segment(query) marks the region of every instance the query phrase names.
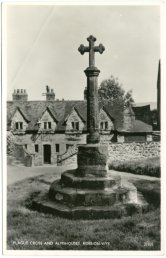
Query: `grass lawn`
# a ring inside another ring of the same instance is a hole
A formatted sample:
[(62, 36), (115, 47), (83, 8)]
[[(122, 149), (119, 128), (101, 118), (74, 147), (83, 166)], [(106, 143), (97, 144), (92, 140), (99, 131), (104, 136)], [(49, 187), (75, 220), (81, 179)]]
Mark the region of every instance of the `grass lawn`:
[[(29, 210), (26, 205), (30, 200), (30, 196), (41, 191), (48, 191), (50, 183), (56, 179), (55, 172), (46, 175), (42, 175), (24, 180), (8, 186), (7, 221), (7, 238), (8, 250), (89, 250), (160, 250), (160, 212), (159, 205), (151, 205), (151, 209), (148, 213), (131, 217), (126, 217), (121, 219), (85, 220), (70, 220), (61, 218), (48, 214), (40, 213), (36, 211)], [(160, 184), (159, 181), (152, 182), (141, 180), (135, 180), (134, 182), (143, 192), (147, 189), (152, 192), (159, 191)], [(59, 242), (79, 242), (78, 245), (59, 244)], [(89, 241), (93, 242), (93, 245), (86, 245), (82, 242), (89, 242)]]
[(118, 171), (119, 171), (142, 175), (146, 175), (156, 177), (160, 177), (160, 159), (159, 157), (156, 157), (152, 158), (137, 160), (133, 160), (121, 161), (117, 160), (110, 162), (109, 167), (109, 169), (114, 169)]

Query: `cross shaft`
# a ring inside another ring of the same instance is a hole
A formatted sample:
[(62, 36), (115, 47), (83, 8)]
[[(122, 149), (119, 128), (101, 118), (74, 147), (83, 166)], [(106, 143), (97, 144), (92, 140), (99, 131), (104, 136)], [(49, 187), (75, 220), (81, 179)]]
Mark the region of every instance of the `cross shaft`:
[(96, 144), (100, 142), (99, 125), (98, 95), (97, 78), (100, 72), (95, 65), (95, 52), (99, 52), (101, 55), (105, 49), (103, 45), (99, 43), (99, 46), (95, 46), (94, 44), (96, 40), (96, 38), (91, 35), (87, 39), (89, 43), (89, 46), (80, 45), (79, 49), (78, 47), (79, 52), (83, 55), (85, 52), (89, 52), (89, 67), (84, 71), (87, 77), (87, 144)]

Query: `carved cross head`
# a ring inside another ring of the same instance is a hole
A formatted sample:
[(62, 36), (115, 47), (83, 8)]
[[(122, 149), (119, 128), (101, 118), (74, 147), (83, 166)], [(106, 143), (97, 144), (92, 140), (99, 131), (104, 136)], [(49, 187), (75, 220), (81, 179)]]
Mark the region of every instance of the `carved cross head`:
[(104, 52), (105, 48), (102, 44), (99, 44), (99, 46), (95, 46), (94, 44), (96, 40), (96, 38), (94, 36), (90, 35), (87, 39), (88, 43), (89, 41), (89, 45), (88, 47), (83, 45), (82, 43), (78, 49), (78, 50), (82, 55), (86, 52), (89, 52), (89, 65), (90, 67), (94, 67), (95, 65), (95, 57), (94, 53), (97, 52), (99, 52), (101, 54)]

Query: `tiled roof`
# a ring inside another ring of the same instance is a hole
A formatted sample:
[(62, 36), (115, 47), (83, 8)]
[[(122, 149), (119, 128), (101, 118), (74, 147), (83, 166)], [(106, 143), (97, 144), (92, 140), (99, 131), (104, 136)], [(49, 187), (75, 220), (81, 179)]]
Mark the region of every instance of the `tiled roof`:
[(152, 123), (152, 121), (150, 109), (150, 105), (147, 105), (143, 106), (133, 106), (132, 108), (134, 112), (136, 119), (137, 119), (143, 122), (151, 125)]
[(139, 120), (134, 120), (130, 129), (130, 130), (127, 131), (130, 132), (152, 132), (152, 126), (147, 124), (148, 123), (145, 123)]
[[(85, 122), (87, 119), (87, 102), (84, 100), (78, 100), (80, 101), (74, 100), (67, 101), (63, 101), (28, 101), (24, 102), (16, 101), (7, 101), (7, 118), (8, 126), (10, 125), (11, 119), (15, 111), (19, 107), (22, 113), (30, 122), (28, 124), (27, 131), (33, 131), (38, 129), (37, 122), (42, 116), (42, 115), (47, 108), (49, 109), (51, 113), (57, 121), (57, 126), (56, 131), (65, 131), (65, 120), (71, 112), (74, 107)], [(124, 127), (123, 122), (124, 110), (123, 105), (119, 104), (113, 105), (107, 102), (104, 106), (105, 111), (109, 114), (112, 119), (113, 117), (115, 130), (119, 131), (123, 131)], [(132, 127), (135, 132), (142, 130), (142, 132), (146, 132), (146, 130), (151, 130), (146, 124), (136, 120), (130, 128)], [(103, 103), (99, 103), (99, 109), (103, 108)], [(84, 129), (86, 132), (86, 125)]]

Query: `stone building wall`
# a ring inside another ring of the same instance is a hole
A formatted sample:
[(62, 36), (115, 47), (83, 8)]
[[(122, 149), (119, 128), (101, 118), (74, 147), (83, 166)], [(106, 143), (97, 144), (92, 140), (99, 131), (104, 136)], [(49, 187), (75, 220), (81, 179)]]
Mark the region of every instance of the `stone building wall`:
[(134, 142), (144, 142), (149, 141), (147, 140), (151, 137), (148, 135), (128, 135), (124, 137), (124, 142), (128, 143), (136, 141)]
[(107, 129), (110, 133), (111, 129), (114, 129), (114, 127), (113, 123), (110, 118), (102, 108), (99, 113), (100, 128), (100, 130), (102, 130), (101, 127), (101, 122), (106, 122), (107, 120), (108, 123), (108, 127)]
[(105, 133), (101, 134), (100, 135), (100, 142), (103, 143), (107, 143), (111, 142), (112, 138), (113, 138), (114, 134), (110, 134), (109, 132), (109, 134)]
[[(22, 134), (14, 135), (15, 143), (23, 146), (29, 154), (33, 154), (34, 160), (34, 165), (37, 166), (42, 166), (44, 163), (43, 150), (45, 145), (47, 144), (51, 146), (51, 164), (57, 164), (57, 156), (66, 153), (67, 149), (69, 146), (73, 146), (77, 144), (85, 144), (86, 142), (86, 136), (85, 134), (81, 135), (73, 135), (71, 136), (63, 134), (50, 134), (45, 133), (41, 134), (35, 134), (37, 135), (31, 134)], [(59, 144), (59, 151), (57, 154), (56, 149), (56, 144)], [(38, 145), (38, 152), (35, 152), (35, 145)]]
[[(22, 134), (14, 135), (14, 140), (16, 144), (22, 145), (29, 154), (33, 156), (34, 161), (33, 162), (35, 166), (42, 166), (44, 163), (44, 159), (43, 155), (44, 145), (49, 144), (51, 147), (51, 164), (57, 164), (57, 156), (62, 155), (63, 157), (68, 156), (67, 151), (71, 151), (72, 145), (75, 153), (75, 146), (81, 144), (86, 144), (86, 134), (75, 135), (61, 134), (42, 134)], [(110, 161), (115, 160), (124, 160), (139, 159), (151, 157), (155, 157), (160, 156), (160, 142), (144, 142), (118, 143), (110, 143), (111, 139), (113, 135), (102, 134), (104, 135), (100, 135), (100, 139), (101, 143), (105, 143), (109, 143), (109, 149)], [(70, 164), (76, 163), (76, 155), (70, 157), (72, 158), (67, 159), (62, 163), (66, 164)], [(59, 144), (59, 153), (56, 152), (56, 144)], [(35, 152), (35, 145), (38, 145), (38, 152)]]
[(44, 129), (44, 122), (51, 122), (51, 130), (54, 131), (55, 131), (56, 127), (56, 123), (52, 117), (49, 113), (48, 110), (46, 110), (43, 115), (41, 119), (40, 120), (41, 124), (39, 130), (40, 131), (46, 130), (48, 129)]
[(75, 109), (73, 109), (73, 110), (69, 116), (66, 123), (66, 131), (71, 131), (73, 130), (72, 123), (73, 122), (79, 122), (79, 130), (81, 133), (85, 125), (84, 123), (77, 113)]
[(16, 129), (16, 122), (22, 122), (23, 123), (23, 127), (22, 130), (18, 130), (21, 131), (25, 131), (27, 126), (27, 123), (23, 117), (18, 110), (17, 110), (14, 115), (11, 122), (11, 129), (14, 130)]

